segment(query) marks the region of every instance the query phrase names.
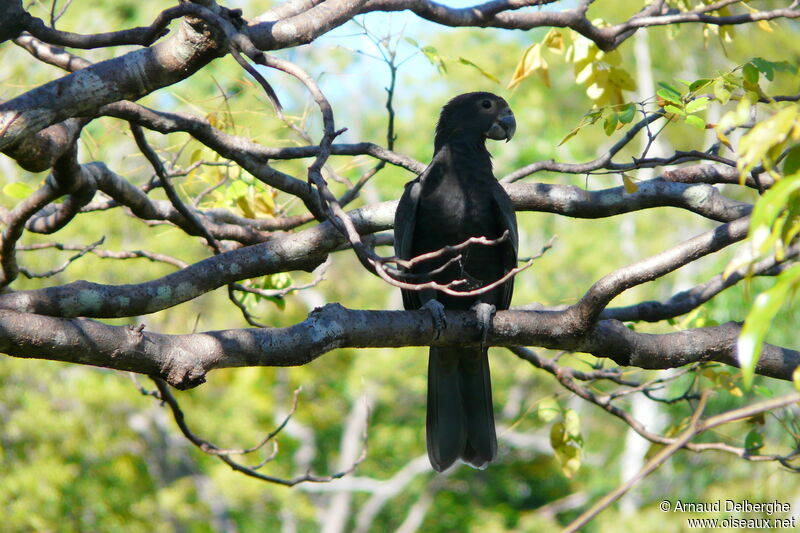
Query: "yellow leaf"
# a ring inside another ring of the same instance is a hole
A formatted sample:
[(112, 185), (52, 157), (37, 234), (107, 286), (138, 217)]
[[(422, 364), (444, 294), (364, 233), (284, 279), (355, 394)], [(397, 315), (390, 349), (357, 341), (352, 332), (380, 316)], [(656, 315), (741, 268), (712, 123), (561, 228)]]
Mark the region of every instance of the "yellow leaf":
[(540, 58), (540, 63), (539, 67), (537, 71), (544, 85), (549, 88), (550, 87), (549, 74), (549, 68), (547, 62), (542, 58)]
[(609, 71), (609, 81), (621, 89), (631, 91), (636, 90), (637, 86), (635, 81), (631, 75), (624, 69), (617, 67), (612, 67)]
[(796, 121), (794, 126), (791, 132), (791, 139), (794, 141), (800, 140), (800, 121)]
[(187, 175), (186, 178), (186, 182), (185, 182), (187, 186), (191, 186), (194, 182), (196, 177), (198, 174), (198, 169), (201, 167), (196, 167), (190, 171)]
[(615, 50), (608, 52), (599, 52), (597, 55), (596, 60), (603, 61), (608, 64), (616, 66), (622, 64), (622, 59), (619, 52), (616, 48)]
[(764, 166), (768, 169), (772, 167), (773, 158), (770, 157), (770, 153), (775, 151), (775, 147), (785, 142), (795, 126), (800, 109), (796, 104), (781, 110), (771, 117), (756, 124), (749, 132), (742, 136), (739, 145), (740, 157), (736, 164), (742, 174), (748, 172), (763, 160)]
[(596, 74), (595, 68), (595, 64), (589, 61), (580, 71), (576, 70), (575, 79), (576, 84), (584, 84), (588, 82), (592, 81)]
[(734, 152), (734, 149), (730, 141), (725, 134), (721, 131), (717, 129), (716, 131), (715, 129), (716, 136), (719, 141), (729, 149)]
[(215, 111), (212, 112), (206, 115), (206, 119), (212, 127), (220, 129), (218, 127), (218, 113)]
[(544, 422), (549, 422), (555, 418), (561, 411), (556, 400), (552, 397), (546, 397), (540, 401), (537, 407), (537, 416)]
[(256, 196), (254, 201), (255, 207), (256, 212), (269, 216), (274, 216), (275, 210), (275, 206), (274, 199), (273, 195), (268, 192), (262, 192)]
[[(761, 29), (766, 32), (771, 33), (773, 32), (768, 20), (760, 20), (755, 24)], [(746, 3), (742, 4), (749, 10), (751, 14), (759, 13), (759, 11)], [(726, 6), (724, 15), (730, 14)], [(721, 13), (724, 10), (720, 10)]]
[(591, 84), (589, 84), (586, 90), (587, 95), (596, 105), (601, 106), (605, 104), (609, 99), (606, 90), (608, 86), (608, 73), (605, 69), (596, 71)]
[(572, 438), (578, 437), (580, 434), (580, 421), (579, 416), (575, 410), (569, 409), (564, 409), (564, 429), (567, 435)]
[(577, 134), (581, 128), (580, 127), (576, 127), (571, 131), (559, 142), (558, 146), (560, 146), (566, 142)]
[(255, 213), (251, 206), (248, 198), (244, 196), (241, 196), (236, 199), (236, 205), (240, 208), (242, 212), (245, 217), (251, 219), (255, 219), (256, 217)]
[(537, 43), (530, 46), (526, 49), (520, 61), (516, 67), (512, 78), (507, 87), (509, 89), (513, 88), (535, 71), (544, 65), (546, 71), (547, 65), (543, 61), (541, 54), (541, 44)]
[(565, 431), (564, 424), (561, 422), (556, 422), (551, 426), (550, 435), (550, 442), (551, 446), (555, 451), (563, 447), (564, 443), (568, 438)]
[(557, 28), (552, 28), (546, 35), (542, 43), (549, 49), (556, 53), (561, 54), (565, 50), (563, 36), (561, 32)]
[(720, 40), (724, 43), (729, 43), (733, 42), (734, 29), (733, 26), (719, 26), (719, 34)]
[(566, 60), (574, 62), (577, 69), (584, 62), (593, 62), (599, 51), (599, 49), (595, 43), (584, 37), (580, 37), (575, 39), (571, 48), (571, 53)]
[(623, 183), (625, 191), (630, 194), (637, 192), (639, 187), (627, 174), (622, 173)]

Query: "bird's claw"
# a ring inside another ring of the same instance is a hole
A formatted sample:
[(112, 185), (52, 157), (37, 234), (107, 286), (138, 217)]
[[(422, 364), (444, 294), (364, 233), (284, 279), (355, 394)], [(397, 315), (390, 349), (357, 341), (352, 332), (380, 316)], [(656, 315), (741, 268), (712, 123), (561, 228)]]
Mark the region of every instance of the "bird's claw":
[(430, 299), (421, 307), (431, 313), (434, 325), (435, 339), (439, 338), (441, 334), (446, 328), (446, 319), (444, 306), (438, 300)]
[(494, 305), (483, 302), (477, 302), (470, 308), (476, 313), (481, 335), (481, 349), (485, 351), (488, 338), (488, 336), (491, 326), (492, 318), (496, 312), (496, 308)]

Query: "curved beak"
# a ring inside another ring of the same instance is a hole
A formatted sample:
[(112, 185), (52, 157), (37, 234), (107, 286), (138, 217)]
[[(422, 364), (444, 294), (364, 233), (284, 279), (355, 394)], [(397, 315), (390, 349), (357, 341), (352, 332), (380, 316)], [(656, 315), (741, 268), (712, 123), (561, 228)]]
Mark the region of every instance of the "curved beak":
[(502, 110), (491, 127), (486, 133), (486, 137), (495, 140), (505, 140), (507, 143), (513, 136), (516, 129), (516, 123), (514, 115), (510, 108)]

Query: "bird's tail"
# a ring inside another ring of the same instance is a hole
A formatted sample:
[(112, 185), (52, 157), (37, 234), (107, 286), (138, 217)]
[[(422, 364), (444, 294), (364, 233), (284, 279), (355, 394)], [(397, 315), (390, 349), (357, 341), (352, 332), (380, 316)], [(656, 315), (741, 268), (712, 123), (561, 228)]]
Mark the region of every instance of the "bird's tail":
[(484, 468), (496, 456), (496, 444), (490, 376), (487, 351), (480, 348), (445, 348), (431, 347), (428, 371), (427, 443), (429, 459), (434, 469), (441, 472), (446, 469), (458, 458), (476, 468)]

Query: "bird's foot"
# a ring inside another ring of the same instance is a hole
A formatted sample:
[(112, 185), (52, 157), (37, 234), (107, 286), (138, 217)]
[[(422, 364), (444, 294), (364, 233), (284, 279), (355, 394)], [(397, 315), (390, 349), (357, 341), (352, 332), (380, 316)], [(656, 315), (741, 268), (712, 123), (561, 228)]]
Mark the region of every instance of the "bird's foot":
[(491, 326), (492, 318), (496, 312), (496, 308), (494, 305), (483, 302), (477, 302), (470, 308), (476, 313), (481, 335), (481, 349), (485, 351), (488, 338), (488, 336)]
[(435, 335), (435, 339), (439, 338), (441, 334), (446, 328), (446, 319), (444, 306), (438, 300), (430, 299), (420, 309), (425, 309), (431, 313), (434, 325)]

